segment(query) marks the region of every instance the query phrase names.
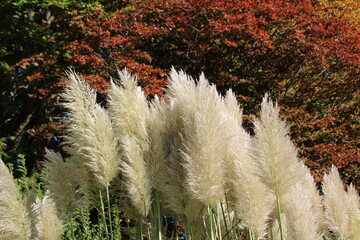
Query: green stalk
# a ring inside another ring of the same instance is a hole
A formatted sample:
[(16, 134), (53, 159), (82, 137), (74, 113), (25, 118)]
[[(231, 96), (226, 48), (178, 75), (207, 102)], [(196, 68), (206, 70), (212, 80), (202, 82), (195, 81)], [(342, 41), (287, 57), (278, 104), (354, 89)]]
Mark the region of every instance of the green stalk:
[[(223, 235), (225, 236), (223, 236), (224, 238), (227, 237), (230, 233), (231, 232), (232, 232), (234, 236), (234, 239), (238, 239), (238, 236), (236, 234), (236, 229), (238, 224), (240, 224), (241, 220), (236, 220), (237, 222), (234, 221), (233, 225), (230, 230), (230, 231)], [(235, 230), (234, 231), (234, 232), (231, 231)], [(230, 239), (232, 239), (231, 237)]]
[(215, 217), (215, 222), (217, 226), (217, 239), (221, 240), (222, 239), (221, 228), (219, 216), (219, 210), (216, 206)]
[(257, 240), (258, 239), (253, 231), (251, 231), (248, 227), (247, 229), (247, 239), (250, 240)]
[(269, 228), (270, 236), (270, 240), (274, 240), (274, 238), (272, 228), (272, 223), (271, 221)]
[(192, 234), (190, 224), (188, 219), (186, 215), (184, 215), (185, 232), (185, 238), (188, 240), (192, 240)]
[(109, 239), (109, 235), (107, 226), (105, 212), (103, 200), (101, 192), (101, 190), (99, 190), (99, 194), (100, 198), (101, 206), (102, 215), (104, 227), (105, 229), (106, 239)]
[[(151, 234), (149, 225), (147, 221), (147, 217), (148, 215), (143, 216), (145, 217), (145, 224), (147, 235), (147, 240), (151, 240), (152, 235)], [(145, 201), (143, 201), (144, 209), (145, 214), (147, 211)], [(143, 233), (143, 231), (141, 228), (141, 232)], [(142, 222), (142, 217), (141, 219), (141, 224)]]
[[(227, 236), (230, 230), (228, 227), (227, 220), (225, 213), (224, 206), (223, 208), (223, 203), (221, 203), (221, 209), (224, 221), (224, 223), (226, 231), (226, 234)], [(225, 237), (228, 239), (229, 239), (229, 237)]]
[(138, 240), (143, 240), (143, 232), (142, 221), (142, 217), (143, 216), (139, 215), (138, 220)]
[[(236, 207), (234, 210), (234, 217), (231, 222), (231, 227), (228, 232), (224, 235), (224, 237), (228, 235), (230, 235), (226, 238), (231, 239), (239, 239), (239, 238), (237, 234), (237, 227), (240, 222), (237, 217), (238, 216), (236, 212)], [(226, 203), (226, 207), (228, 210), (228, 212), (230, 208), (230, 204), (227, 196), (225, 196)]]
[(112, 216), (110, 203), (109, 190), (107, 185), (106, 190), (107, 199), (108, 211), (109, 218), (110, 232), (110, 239), (113, 240), (113, 233), (112, 220)]
[(278, 196), (278, 194), (276, 194), (277, 202), (277, 206), (278, 222), (280, 232), (281, 240), (284, 240), (284, 236), (282, 223), (281, 212), (281, 207), (280, 200)]
[(210, 240), (216, 240), (216, 226), (213, 212), (210, 206), (207, 207), (208, 211), (208, 218), (210, 225)]

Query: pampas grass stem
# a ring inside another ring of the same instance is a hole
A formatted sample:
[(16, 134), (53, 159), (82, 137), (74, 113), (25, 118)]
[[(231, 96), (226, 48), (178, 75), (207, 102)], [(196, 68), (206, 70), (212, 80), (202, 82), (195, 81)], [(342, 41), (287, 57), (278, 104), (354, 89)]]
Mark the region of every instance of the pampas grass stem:
[(183, 218), (184, 219), (185, 231), (185, 238), (191, 240), (192, 240), (192, 232), (190, 224), (187, 216), (185, 214)]
[[(223, 216), (225, 228), (226, 230), (226, 235), (229, 231), (229, 229), (226, 215), (225, 214), (225, 210), (222, 202), (220, 203), (221, 211)], [(229, 239), (228, 236), (227, 239)]]
[(103, 199), (102, 194), (100, 189), (99, 191), (100, 205), (102, 214), (102, 218), (105, 230), (106, 239), (109, 239), (108, 227), (107, 226), (105, 212)]
[(137, 232), (138, 236), (138, 240), (143, 240), (143, 225), (142, 220), (143, 222), (142, 214), (141, 216), (139, 213), (137, 222), (138, 224), (138, 230)]
[(270, 237), (271, 240), (275, 239), (273, 233), (273, 225), (272, 221), (269, 225), (269, 232), (268, 230)]
[(215, 217), (213, 213), (213, 209), (210, 207), (208, 207), (207, 210), (208, 210), (208, 214), (210, 227), (209, 231), (210, 233), (209, 232), (210, 238), (210, 240), (216, 240), (216, 224)]
[(109, 189), (107, 185), (106, 190), (107, 203), (108, 211), (109, 224), (110, 228), (110, 236), (111, 240), (113, 239), (113, 233), (112, 218), (111, 207), (110, 200)]
[(257, 238), (255, 233), (249, 229), (247, 227), (246, 232), (247, 232), (246, 239), (249, 240), (256, 240), (259, 238)]
[(215, 207), (208, 206), (207, 209), (208, 220), (209, 226), (208, 231), (208, 235), (210, 238), (210, 240), (218, 240), (222, 238), (221, 235), (221, 230), (219, 218), (218, 209), (219, 208)]
[(277, 193), (277, 192), (276, 190), (276, 194), (277, 210), (277, 215), (280, 234), (281, 240), (284, 240), (284, 236), (283, 227), (281, 213), (281, 206), (280, 199)]

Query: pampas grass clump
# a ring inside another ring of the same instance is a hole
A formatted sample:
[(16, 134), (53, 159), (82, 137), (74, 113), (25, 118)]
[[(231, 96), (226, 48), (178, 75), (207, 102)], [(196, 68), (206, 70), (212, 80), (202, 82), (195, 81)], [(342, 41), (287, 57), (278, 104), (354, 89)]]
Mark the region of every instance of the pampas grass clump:
[[(196, 81), (183, 72), (172, 69), (165, 95), (161, 98), (156, 96), (150, 102), (138, 84), (137, 79), (126, 70), (119, 71), (119, 81), (111, 81), (106, 109), (98, 103), (96, 93), (85, 81), (73, 72), (68, 72), (68, 85), (62, 96), (63, 104), (69, 115), (64, 121), (66, 132), (64, 148), (68, 156), (64, 159), (57, 153), (47, 149), (44, 178), (47, 191), (43, 198), (38, 198), (31, 204), (25, 205), (21, 195), (17, 189), (8, 170), (1, 160), (0, 169), (0, 239), (42, 239), (60, 239), (64, 226), (59, 219), (67, 220), (68, 230), (65, 235), (77, 239), (116, 239), (120, 237), (120, 212), (125, 219), (132, 217), (137, 224), (136, 234), (130, 236), (138, 240), (148, 239), (161, 240), (169, 239), (169, 230), (164, 229), (164, 214), (183, 222), (185, 239), (204, 240), (237, 239), (258, 240), (262, 239), (301, 240), (360, 239), (360, 218), (359, 197), (353, 185), (345, 191), (337, 169), (333, 168), (324, 178), (321, 197), (309, 169), (297, 158), (297, 151), (289, 136), (289, 126), (281, 119), (279, 107), (266, 95), (261, 104), (260, 118), (254, 121), (255, 136), (250, 136), (242, 126), (242, 110), (232, 90), (221, 96), (202, 74)], [(89, 224), (82, 226), (86, 233), (77, 236), (79, 229), (75, 229), (73, 213), (79, 210)], [(97, 233), (93, 236), (87, 227), (91, 225), (88, 213), (97, 211)], [(179, 239), (177, 229), (170, 238)]]

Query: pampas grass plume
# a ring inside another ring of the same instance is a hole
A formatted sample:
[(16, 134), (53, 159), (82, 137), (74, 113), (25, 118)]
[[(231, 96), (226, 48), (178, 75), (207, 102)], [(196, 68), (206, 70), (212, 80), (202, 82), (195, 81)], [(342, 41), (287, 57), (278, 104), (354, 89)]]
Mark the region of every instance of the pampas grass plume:
[(227, 135), (226, 142), (227, 157), (225, 157), (224, 166), (228, 188), (226, 194), (228, 200), (234, 198), (237, 216), (242, 220), (241, 224), (249, 229), (261, 238), (266, 234), (267, 223), (269, 219), (269, 215), (272, 209), (271, 207), (273, 203), (271, 196), (268, 192), (267, 186), (262, 183), (257, 175), (256, 165), (252, 156), (253, 146), (250, 135), (242, 128), (242, 111), (233, 92), (229, 89), (224, 99), (224, 113), (226, 116), (226, 130), (223, 134)]
[(155, 99), (151, 102), (149, 119), (147, 124), (148, 128), (149, 143), (150, 147), (149, 151), (146, 162), (147, 160), (148, 169), (152, 184), (153, 188), (159, 191), (165, 183), (166, 179), (166, 164), (165, 159), (168, 153), (169, 149), (169, 144), (168, 133), (170, 126), (168, 105), (164, 100), (160, 100), (156, 95)]
[(360, 240), (360, 200), (359, 195), (354, 187), (351, 183), (347, 191), (348, 204), (349, 208), (350, 228), (350, 238), (356, 240)]
[(26, 240), (30, 239), (31, 229), (31, 225), (27, 210), (19, 192), (8, 169), (0, 158), (0, 239), (7, 240)]
[(261, 105), (260, 120), (255, 120), (255, 150), (254, 152), (256, 161), (260, 171), (258, 173), (264, 183), (280, 198), (293, 186), (302, 179), (302, 172), (298, 172), (298, 165), (297, 152), (288, 135), (288, 127), (284, 121), (280, 119), (278, 106), (271, 101), (266, 94)]
[(127, 189), (130, 201), (131, 201), (139, 214), (146, 217), (150, 209), (151, 201), (151, 185), (149, 179), (148, 173), (146, 167), (139, 143), (133, 138), (128, 136), (124, 136), (122, 140), (123, 144), (124, 160), (121, 164), (121, 169), (124, 177), (125, 185)]
[(66, 138), (66, 143), (70, 145), (69, 151), (80, 163), (83, 168), (83, 177), (91, 181), (96, 188), (104, 188), (109, 186), (110, 182), (114, 179), (118, 172), (119, 151), (116, 139), (115, 139), (110, 119), (104, 109), (96, 103), (96, 93), (85, 83), (84, 79), (80, 78), (73, 72), (68, 72), (68, 87), (62, 96), (65, 101), (63, 104), (68, 110), (70, 115), (65, 122), (68, 134)]
[[(353, 189), (347, 194), (345, 190), (337, 168), (333, 166), (328, 174), (324, 176), (323, 185), (323, 194), (324, 192), (323, 202), (325, 210), (325, 216), (327, 225), (330, 231), (337, 237), (344, 239), (350, 237), (351, 233), (351, 225), (350, 214), (355, 210), (356, 212), (356, 205), (353, 195)], [(349, 203), (352, 202), (352, 211), (350, 211)], [(349, 201), (349, 195), (350, 196), (351, 201)]]
[(149, 107), (144, 93), (137, 84), (137, 79), (126, 70), (119, 72), (120, 82), (116, 83), (112, 82), (109, 92), (108, 110), (112, 120), (116, 136), (121, 146), (122, 150), (123, 159), (120, 163), (120, 167), (124, 177), (125, 186), (128, 192), (129, 198), (140, 215), (147, 216), (151, 202), (151, 191), (152, 187), (145, 159), (149, 150), (149, 142), (147, 124), (149, 116)]
[(60, 240), (62, 234), (64, 230), (62, 223), (59, 219), (56, 213), (56, 208), (54, 202), (48, 194), (45, 194), (44, 198), (41, 200), (37, 198), (32, 207), (32, 220), (33, 224), (32, 237), (31, 239), (36, 240)]
[(49, 193), (56, 204), (59, 216), (64, 220), (71, 216), (75, 210), (79, 202), (80, 196), (79, 198), (77, 189), (79, 185), (79, 183), (76, 177), (78, 170), (75, 165), (66, 165), (60, 153), (56, 153), (48, 149), (45, 148), (47, 161), (45, 161), (44, 166), (45, 167), (44, 180), (46, 187), (49, 191)]
[(242, 128), (243, 113), (241, 108), (240, 105), (239, 105), (235, 95), (230, 88), (226, 93), (224, 100), (225, 106), (225, 110), (231, 115), (229, 116), (233, 116), (236, 121), (238, 126)]
[(125, 134), (134, 137), (138, 142), (144, 151), (148, 149), (148, 139), (146, 122), (149, 115), (149, 108), (146, 97), (140, 86), (138, 86), (137, 78), (129, 73), (126, 68), (124, 70), (118, 72), (120, 80), (111, 82), (111, 87), (108, 91), (108, 108), (109, 114), (113, 122), (115, 136), (119, 139)]
[[(252, 147), (250, 136), (241, 128), (237, 124), (235, 119), (232, 120), (233, 128), (229, 129), (234, 136), (229, 139), (228, 145), (230, 152), (229, 158), (226, 162), (231, 161), (225, 166), (229, 175), (230, 181), (232, 183), (230, 191), (235, 196), (235, 202), (236, 212), (239, 218), (242, 219), (242, 224), (251, 230), (260, 238), (265, 237), (267, 225), (274, 201), (273, 197), (270, 193), (269, 195), (267, 186), (261, 182), (261, 180), (257, 174), (257, 168), (251, 155)], [(229, 119), (227, 123), (232, 123)]]
[(186, 170), (186, 185), (189, 192), (193, 198), (203, 202), (205, 206), (215, 207), (222, 199), (224, 195), (224, 175), (223, 162), (225, 154), (224, 150), (226, 146), (223, 132), (224, 128), (225, 120), (222, 110), (223, 105), (221, 99), (216, 90), (215, 86), (210, 86), (202, 73), (199, 79), (196, 89), (196, 102), (192, 103), (196, 106), (196, 113), (182, 116), (184, 123), (183, 143), (184, 149), (182, 153), (184, 160), (184, 166)]
[(285, 198), (284, 202), (285, 202), (283, 210), (287, 220), (289, 224), (287, 226), (287, 239), (292, 240), (318, 240), (322, 239), (322, 234), (318, 231), (319, 229), (317, 212), (315, 210), (313, 206), (313, 201), (311, 189), (307, 189), (299, 182), (289, 190), (287, 194), (283, 197)]
[[(319, 236), (323, 236), (325, 234), (326, 230), (325, 218), (324, 217), (322, 199), (318, 190), (315, 182), (313, 176), (312, 176), (309, 168), (302, 162), (298, 162), (298, 169), (299, 173), (302, 173), (301, 181), (300, 182), (301, 184), (303, 189), (308, 192), (309, 199), (311, 203), (310, 208), (308, 211), (311, 211), (314, 220), (313, 225), (317, 227), (317, 232)], [(308, 199), (307, 199), (303, 201), (308, 201)]]
[(167, 182), (160, 188), (165, 198), (165, 208), (171, 211), (175, 216), (179, 216), (181, 220), (183, 216), (187, 214), (188, 205), (194, 203), (189, 200), (189, 195), (185, 188), (185, 170), (183, 164), (183, 160), (180, 154), (182, 147), (181, 136), (183, 133), (184, 126), (182, 116), (186, 115), (189, 112), (193, 112), (194, 105), (191, 99), (195, 99), (195, 84), (184, 72), (178, 72), (173, 68), (172, 68), (169, 79), (169, 83), (166, 90), (166, 95), (168, 103), (167, 118), (169, 125), (167, 135), (167, 143), (166, 172), (166, 178), (172, 180)]

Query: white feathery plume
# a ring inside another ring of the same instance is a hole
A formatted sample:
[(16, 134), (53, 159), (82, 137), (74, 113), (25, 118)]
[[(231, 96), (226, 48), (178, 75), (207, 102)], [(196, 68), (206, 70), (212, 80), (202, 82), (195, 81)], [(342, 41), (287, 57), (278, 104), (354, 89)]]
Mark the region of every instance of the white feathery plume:
[(195, 95), (196, 89), (196, 85), (194, 80), (188, 75), (185, 72), (181, 71), (177, 72), (173, 66), (170, 73), (169, 82), (169, 83), (166, 90), (166, 96), (170, 98), (172, 101), (180, 104), (185, 102), (190, 103), (190, 105), (187, 105), (188, 108), (192, 106), (193, 106), (194, 109), (194, 102), (196, 94)]
[(132, 136), (137, 140), (144, 152), (148, 150), (148, 144), (147, 121), (149, 114), (149, 108), (146, 96), (138, 84), (136, 77), (132, 75), (125, 69), (118, 72), (120, 79), (118, 82), (111, 82), (111, 87), (108, 91), (108, 111), (114, 126), (115, 136), (120, 139), (121, 139), (124, 134)]
[(279, 115), (279, 109), (277, 105), (273, 106), (272, 100), (271, 102), (266, 95), (261, 103), (260, 121), (258, 120), (254, 121), (256, 135), (255, 138), (255, 157), (259, 170), (258, 174), (262, 180), (277, 197), (281, 200), (283, 195), (302, 178), (302, 173), (298, 171), (298, 165), (297, 152), (288, 135), (288, 127), (284, 121), (282, 121)]
[(45, 161), (44, 165), (45, 169), (44, 180), (46, 187), (49, 191), (49, 193), (56, 204), (59, 216), (64, 220), (71, 216), (75, 210), (79, 202), (80, 196), (78, 196), (77, 190), (79, 183), (76, 176), (78, 169), (73, 165), (66, 165), (60, 153), (56, 153), (45, 148), (47, 161)]
[(243, 114), (242, 109), (239, 104), (234, 93), (233, 93), (231, 89), (230, 89), (226, 92), (225, 99), (224, 97), (225, 108), (228, 113), (235, 118), (239, 127), (242, 127)]
[[(249, 148), (250, 136), (243, 130), (242, 125), (242, 110), (239, 105), (234, 94), (230, 88), (226, 93), (225, 99), (223, 97), (224, 111), (225, 116), (226, 114), (227, 122), (225, 128), (224, 134), (227, 134), (227, 150), (229, 150), (224, 160), (225, 176), (225, 192), (227, 204), (228, 207), (232, 208), (234, 204), (229, 204), (234, 202), (234, 194), (233, 181), (236, 175), (235, 170), (235, 163), (237, 162), (237, 158), (243, 158), (249, 156)], [(241, 153), (241, 156), (236, 156)]]
[(31, 233), (31, 225), (30, 221), (25, 204), (21, 197), (20, 193), (14, 182), (12, 177), (8, 169), (0, 158), (0, 239), (7, 240), (29, 240)]
[(169, 209), (179, 220), (186, 216), (188, 223), (191, 224), (198, 220), (197, 218), (201, 217), (201, 211), (204, 206), (200, 201), (191, 198), (188, 192), (185, 187), (184, 181), (185, 177), (185, 172), (183, 167), (181, 163), (181, 158), (178, 149), (180, 142), (178, 138), (175, 138), (173, 143), (171, 145), (171, 150), (169, 155), (166, 160), (167, 160), (167, 167), (166, 172), (168, 177), (166, 178), (170, 181), (166, 181), (165, 185), (160, 189), (165, 196), (164, 200), (165, 208)]
[(348, 197), (337, 169), (334, 165), (328, 174), (324, 176), (323, 185), (322, 184), (324, 194), (323, 199), (323, 203), (325, 210), (325, 217), (327, 225), (329, 229), (333, 234), (342, 239), (348, 238), (350, 235), (350, 223), (349, 212)]
[(170, 121), (168, 119), (168, 106), (164, 100), (160, 100), (156, 95), (155, 98), (151, 103), (150, 108), (150, 113), (148, 123), (149, 149), (147, 160), (148, 169), (152, 184), (153, 188), (159, 191), (164, 184), (166, 180), (166, 164), (165, 159), (167, 155), (169, 150), (168, 141), (168, 133), (170, 125)]
[(227, 155), (224, 162), (224, 167), (228, 183), (227, 196), (232, 194), (235, 199), (236, 215), (242, 220), (241, 224), (249, 229), (261, 238), (266, 234), (267, 223), (269, 219), (269, 215), (272, 210), (273, 203), (272, 195), (269, 196), (267, 187), (261, 182), (257, 174), (257, 170), (251, 153), (253, 149), (251, 138), (249, 134), (242, 128), (242, 110), (239, 105), (234, 94), (229, 89), (224, 99), (224, 112), (227, 117), (226, 126), (226, 130), (223, 134), (227, 135)]
[(318, 240), (322, 239), (322, 234), (318, 232), (319, 228), (317, 223), (318, 219), (317, 212), (313, 208), (313, 202), (311, 190), (305, 188), (300, 182), (289, 189), (287, 194), (284, 196), (285, 200), (284, 199), (285, 204), (283, 210), (287, 220), (289, 224), (287, 224), (287, 239), (292, 240), (307, 240), (311, 239), (314, 240), (318, 239)]
[(170, 131), (170, 136), (175, 137), (181, 136), (185, 127), (184, 125), (183, 116), (193, 116), (196, 110), (197, 92), (195, 81), (189, 76), (182, 71), (177, 72), (174, 68), (172, 68), (169, 79), (169, 83), (166, 90), (166, 97), (168, 97), (171, 110), (171, 124), (173, 125)]
[(69, 151), (79, 162), (83, 169), (82, 178), (86, 178), (91, 182), (89, 187), (95, 186), (98, 190), (109, 186), (110, 182), (114, 179), (118, 172), (119, 151), (117, 142), (114, 135), (110, 119), (105, 109), (96, 103), (96, 93), (85, 83), (84, 79), (80, 78), (74, 72), (68, 72), (68, 87), (62, 96), (66, 102), (62, 104), (68, 109), (70, 115), (66, 120), (68, 136), (66, 138), (66, 143), (70, 145)]
[(51, 198), (49, 194), (45, 194), (44, 198), (41, 200), (37, 198), (32, 207), (32, 223), (33, 221), (32, 238), (30, 239), (37, 240), (60, 240), (63, 232), (64, 231), (62, 223), (58, 217), (56, 213), (56, 209), (54, 201)]
[(119, 72), (120, 79), (122, 86), (118, 86), (113, 81), (109, 90), (109, 106), (108, 110), (113, 122), (115, 134), (119, 141), (122, 148), (124, 160), (120, 162), (120, 167), (123, 174), (126, 188), (130, 199), (137, 210), (143, 216), (147, 216), (151, 202), (151, 192), (152, 188), (148, 171), (148, 167), (145, 160), (149, 150), (149, 140), (147, 126), (149, 115), (149, 107), (144, 93), (137, 84), (137, 79), (126, 70)]
[(127, 189), (130, 200), (138, 212), (143, 216), (147, 216), (151, 203), (151, 186), (149, 178), (141, 148), (139, 143), (133, 138), (125, 135), (122, 140), (123, 146), (123, 154), (125, 159), (121, 164), (121, 169), (124, 177), (125, 185)]
[(62, 104), (67, 110), (70, 116), (63, 120), (67, 128), (66, 127), (67, 134), (65, 137), (66, 142), (68, 142), (71, 146), (76, 145), (71, 148), (76, 155), (77, 150), (80, 146), (80, 143), (77, 143), (79, 139), (81, 139), (84, 134), (81, 130), (87, 128), (89, 124), (88, 122), (91, 118), (91, 111), (95, 108), (96, 104), (96, 95), (93, 89), (91, 89), (89, 85), (85, 83), (85, 80), (77, 76), (75, 72), (69, 71), (67, 74), (68, 85), (65, 91), (61, 96), (66, 101)]
[(169, 79), (169, 83), (167, 87), (166, 94), (167, 99), (169, 102), (167, 116), (169, 126), (167, 135), (166, 146), (168, 154), (166, 161), (167, 168), (166, 173), (168, 181), (167, 180), (161, 190), (164, 196), (164, 200), (165, 208), (173, 212), (178, 219), (183, 219), (185, 224), (188, 227), (192, 226), (197, 221), (204, 206), (200, 201), (192, 198), (185, 185), (186, 173), (184, 166), (184, 160), (181, 154), (184, 150), (182, 139), (186, 127), (184, 124), (183, 117), (193, 115), (196, 109), (196, 85), (192, 78), (181, 71), (178, 73), (173, 67)]
[(233, 136), (229, 138), (228, 144), (229, 154), (225, 161), (226, 163), (225, 168), (227, 171), (231, 188), (229, 191), (233, 193), (235, 200), (236, 213), (242, 221), (242, 225), (246, 226), (260, 238), (262, 238), (266, 234), (267, 224), (270, 214), (273, 209), (274, 202), (273, 195), (268, 194), (268, 189), (265, 184), (262, 183), (257, 173), (257, 168), (251, 155), (252, 147), (250, 136), (240, 127), (237, 124), (237, 120), (229, 117), (227, 124), (229, 128), (229, 134), (233, 134)]
[(224, 188), (224, 175), (223, 162), (225, 155), (225, 151), (226, 143), (223, 132), (224, 130), (225, 118), (222, 109), (223, 105), (220, 97), (214, 85), (210, 86), (202, 73), (196, 88), (196, 100), (195, 104), (196, 108), (196, 113), (182, 116), (184, 126), (182, 139), (184, 147), (182, 153), (184, 160), (184, 166), (186, 170), (186, 186), (190, 194), (193, 198), (203, 202), (205, 206), (216, 207), (223, 198)]
[(350, 238), (356, 240), (354, 239), (359, 240), (360, 238), (360, 200), (359, 195), (354, 187), (351, 183), (347, 191), (348, 204), (349, 208), (350, 228)]
[(322, 236), (325, 234), (326, 230), (326, 226), (324, 217), (322, 199), (320, 195), (313, 177), (310, 172), (310, 169), (302, 162), (298, 162), (298, 171), (303, 174), (302, 175), (301, 182), (300, 182), (303, 188), (308, 192), (310, 201), (311, 203), (311, 211), (315, 218), (313, 225), (317, 227), (317, 231), (318, 235)]
[(119, 168), (118, 166), (119, 160), (119, 151), (117, 142), (114, 135), (110, 119), (105, 109), (97, 105), (93, 110), (93, 117), (91, 123), (85, 131), (86, 135), (83, 136), (84, 144), (79, 149), (79, 153), (86, 161), (85, 165), (86, 165), (89, 171), (94, 177), (100, 188), (109, 186), (111, 181), (117, 176)]
[(188, 198), (189, 197), (184, 185), (185, 172), (180, 155), (181, 143), (180, 137), (184, 128), (182, 120), (182, 116), (193, 109), (195, 100), (191, 102), (191, 99), (195, 99), (196, 86), (192, 79), (190, 78), (182, 71), (178, 72), (173, 68), (172, 69), (169, 78), (169, 83), (166, 90), (166, 97), (169, 102), (166, 114), (167, 114), (167, 124), (169, 124), (166, 143), (167, 153), (166, 163), (167, 167), (166, 171), (167, 179), (171, 179), (170, 181), (166, 181), (161, 190), (165, 196), (165, 207), (182, 217), (185, 212), (186, 205), (191, 203)]
[[(254, 157), (256, 161), (257, 168), (257, 173), (261, 180), (268, 188), (270, 194), (273, 194), (276, 200), (275, 208), (272, 214), (272, 218), (277, 219), (281, 239), (287, 239), (285, 235), (289, 232), (285, 227), (291, 223), (284, 221), (283, 217), (289, 217), (283, 212), (290, 209), (285, 209), (289, 200), (285, 195), (289, 194), (294, 186), (299, 182), (306, 181), (303, 179), (304, 175), (302, 169), (302, 165), (299, 163), (296, 150), (290, 139), (288, 127), (284, 121), (280, 118), (277, 104), (274, 105), (266, 94), (261, 105), (260, 120), (254, 121), (256, 135), (254, 139), (255, 148), (254, 149)], [(308, 211), (312, 211), (312, 205), (307, 205)], [(309, 219), (310, 220), (314, 220), (313, 224), (316, 224), (317, 218)], [(297, 214), (295, 210), (294, 214)]]

